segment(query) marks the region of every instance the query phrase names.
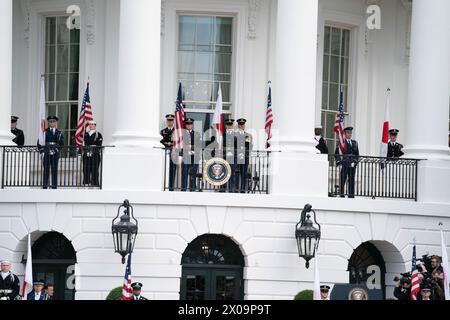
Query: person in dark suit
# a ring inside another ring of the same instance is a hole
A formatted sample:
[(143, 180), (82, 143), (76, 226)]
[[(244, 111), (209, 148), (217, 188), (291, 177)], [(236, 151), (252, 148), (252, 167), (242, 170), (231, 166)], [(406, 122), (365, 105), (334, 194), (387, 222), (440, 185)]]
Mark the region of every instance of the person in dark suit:
[(224, 186), (225, 188), (228, 187), (228, 192), (234, 192), (236, 184), (235, 179), (236, 181), (236, 172), (237, 156), (236, 152), (237, 148), (237, 140), (236, 133), (233, 127), (234, 123), (234, 119), (228, 119), (225, 123), (226, 127), (223, 136), (223, 157), (230, 165), (232, 173), (229, 181), (228, 186)]
[(321, 154), (328, 154), (329, 152), (329, 150), (325, 140), (322, 136), (323, 132), (323, 128), (320, 126), (319, 126), (315, 128), (315, 139), (318, 143), (319, 144), (315, 147), (320, 151)]
[(52, 283), (48, 283), (44, 288), (44, 289), (46, 296), (46, 300), (54, 300), (54, 285)]
[(57, 123), (59, 119), (57, 116), (49, 116), (47, 119), (49, 126), (45, 131), (45, 146), (41, 146), (38, 141), (38, 145), (40, 152), (44, 154), (43, 162), (44, 168), (44, 175), (43, 188), (48, 189), (49, 185), (50, 169), (52, 173), (52, 189), (57, 189), (58, 183), (58, 165), (60, 153), (60, 149), (64, 144), (64, 139), (63, 135), (61, 131), (57, 129)]
[(404, 152), (402, 151), (403, 147), (403, 145), (397, 142), (398, 134), (399, 134), (399, 130), (395, 129), (393, 129), (389, 131), (390, 135), (390, 140), (388, 144), (388, 152), (387, 157), (390, 158), (399, 158), (403, 156)]
[(141, 290), (143, 286), (143, 284), (139, 282), (136, 282), (131, 285), (133, 292), (132, 300), (138, 301), (142, 301), (149, 300), (141, 295)]
[(25, 142), (24, 132), (21, 130), (17, 128), (17, 123), (19, 119), (20, 118), (16, 116), (12, 116), (11, 119), (11, 132), (15, 137), (13, 140), (14, 143), (18, 146), (24, 146)]
[(173, 134), (175, 130), (174, 124), (175, 116), (171, 114), (166, 115), (166, 121), (167, 127), (161, 130), (160, 134), (163, 138), (160, 142), (166, 149), (166, 151), (169, 155), (169, 190), (174, 192), (174, 182), (176, 175), (176, 165), (172, 158), (172, 149), (174, 145), (173, 140)]
[(359, 153), (359, 149), (358, 144), (356, 140), (352, 140), (353, 133), (354, 127), (348, 127), (344, 129), (345, 135), (345, 141), (346, 149), (344, 155), (340, 157), (339, 147), (338, 145), (335, 152), (337, 164), (342, 166), (340, 174), (340, 193), (341, 197), (345, 197), (344, 194), (346, 181), (348, 180), (348, 194), (349, 198), (354, 198), (355, 194), (355, 177), (356, 169), (358, 161)]
[(202, 145), (200, 133), (193, 131), (194, 120), (190, 118), (185, 120), (184, 140), (184, 144), (182, 152), (182, 188), (181, 188), (183, 192), (187, 190), (188, 181), (189, 179), (189, 188), (191, 192), (195, 191), (197, 188), (196, 184), (197, 174), (199, 168), (199, 164), (201, 160)]
[(19, 278), (14, 274), (10, 271), (11, 267), (11, 262), (7, 260), (3, 260), (0, 264), (1, 265), (0, 282), (0, 300), (15, 300), (19, 295), (20, 289), (20, 285)]
[(100, 187), (99, 178), (99, 169), (102, 155), (101, 148), (103, 144), (103, 137), (101, 133), (97, 131), (97, 125), (96, 121), (89, 121), (89, 131), (85, 133), (84, 137), (84, 141), (85, 145), (83, 151), (83, 185), (90, 185), (94, 187)]
[(38, 300), (36, 301), (48, 300), (47, 296), (43, 289), (44, 287), (45, 282), (42, 280), (38, 280), (40, 281), (34, 281), (33, 284), (33, 291), (30, 292), (27, 296), (27, 300)]
[(247, 120), (242, 118), (237, 120), (238, 126), (238, 131), (236, 132), (236, 136), (237, 152), (236, 150), (237, 162), (236, 164), (237, 174), (235, 178), (236, 188), (240, 193), (244, 193), (248, 192), (248, 171), (250, 163), (250, 154), (253, 148), (253, 136), (245, 131), (246, 127)]

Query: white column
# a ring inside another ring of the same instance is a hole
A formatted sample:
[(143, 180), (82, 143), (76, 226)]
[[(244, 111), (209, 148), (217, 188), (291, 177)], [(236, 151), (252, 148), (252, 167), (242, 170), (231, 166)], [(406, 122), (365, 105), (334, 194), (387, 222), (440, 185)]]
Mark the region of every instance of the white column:
[(12, 23), (13, 19), (12, 0), (0, 0), (0, 37), (1, 41), (0, 46), (0, 120), (0, 145), (12, 145), (13, 136), (11, 133), (10, 119), (11, 115), (12, 93)]
[(279, 146), (284, 150), (294, 150), (309, 153), (316, 153), (314, 137), (316, 89), (317, 63), (318, 7), (318, 0), (278, 0), (278, 7), (276, 53), (276, 64), (274, 100), (277, 112), (275, 125), (279, 135)]
[(282, 153), (273, 153), (272, 170), (272, 193), (281, 194), (317, 196), (327, 196), (327, 176), (328, 162), (326, 156), (318, 155), (318, 150), (314, 148), (318, 143), (314, 140), (317, 64), (318, 7), (318, 0), (278, 0), (275, 79), (274, 84), (273, 98), (275, 109), (275, 145)]
[(450, 12), (450, 0), (414, 0), (412, 12), (411, 43), (409, 85), (409, 97), (407, 111), (406, 157), (428, 159), (450, 159), (450, 150), (448, 146), (448, 129), (450, 86), (450, 20), (448, 16)]
[(113, 135), (114, 145), (119, 146), (133, 146), (152, 147), (158, 145), (159, 127), (160, 83), (160, 48), (161, 0), (125, 0), (120, 2), (120, 27), (118, 79), (119, 86), (116, 125), (116, 131)]

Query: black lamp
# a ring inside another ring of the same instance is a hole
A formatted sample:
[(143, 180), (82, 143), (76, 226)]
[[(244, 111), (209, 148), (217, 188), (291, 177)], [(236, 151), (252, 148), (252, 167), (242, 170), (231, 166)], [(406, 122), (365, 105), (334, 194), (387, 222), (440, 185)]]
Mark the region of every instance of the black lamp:
[[(321, 226), (317, 223), (316, 218), (316, 214), (311, 205), (307, 204), (304, 208), (301, 215), (301, 220), (296, 226), (295, 236), (296, 236), (299, 254), (300, 257), (306, 259), (306, 268), (309, 268), (309, 261), (315, 257), (316, 250), (318, 246), (320, 240), (321, 234)], [(314, 213), (314, 224), (311, 219), (310, 211)], [(313, 225), (315, 224), (318, 228)]]
[[(115, 250), (115, 252), (120, 254), (122, 257), (122, 263), (125, 264), (125, 257), (129, 254), (133, 252), (134, 247), (136, 238), (138, 231), (138, 224), (137, 220), (133, 217), (133, 208), (130, 204), (128, 200), (125, 200), (122, 205), (119, 206), (117, 216), (113, 219), (112, 224), (112, 232)], [(122, 209), (124, 215), (120, 216)]]

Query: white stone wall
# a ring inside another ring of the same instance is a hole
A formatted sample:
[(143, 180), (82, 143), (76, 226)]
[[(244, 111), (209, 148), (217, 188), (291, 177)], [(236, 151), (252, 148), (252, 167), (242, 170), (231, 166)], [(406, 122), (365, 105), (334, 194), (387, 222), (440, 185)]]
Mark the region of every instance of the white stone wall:
[[(159, 193), (129, 193), (139, 225), (139, 233), (133, 258), (133, 279), (144, 283), (143, 294), (151, 299), (179, 299), (181, 268), (181, 257), (188, 244), (198, 236), (205, 234), (223, 234), (232, 238), (240, 247), (245, 259), (245, 299), (290, 299), (301, 290), (313, 287), (314, 275), (314, 259), (309, 270), (305, 269), (303, 260), (299, 259), (294, 233), (295, 224), (299, 221), (300, 207), (308, 200), (300, 198), (295, 199), (268, 197), (264, 200), (259, 196), (248, 196), (248, 201), (236, 196), (232, 206), (225, 204), (230, 200), (217, 201), (217, 195), (191, 194), (194, 205), (186, 201), (166, 201), (175, 194)], [(121, 286), (124, 268), (120, 261), (120, 256), (114, 253), (110, 231), (111, 221), (117, 213), (118, 204), (110, 200), (119, 194), (95, 194), (96, 203), (90, 203), (85, 194), (82, 202), (71, 191), (60, 191), (57, 202), (36, 201), (30, 195), (24, 203), (17, 203), (13, 192), (2, 191), (0, 199), (0, 257), (10, 259), (14, 262), (14, 269), (19, 275), (23, 274), (24, 266), (19, 263), (26, 250), (27, 229), (31, 231), (34, 241), (45, 232), (54, 231), (62, 233), (71, 241), (77, 253), (76, 280), (77, 291), (76, 299), (104, 299), (112, 288)], [(415, 210), (408, 206), (409, 202), (387, 201), (374, 201), (373, 210), (367, 210), (357, 205), (363, 201), (343, 200), (341, 206), (328, 199), (313, 199), (319, 221), (322, 225), (322, 238), (319, 249), (321, 281), (329, 284), (349, 282), (348, 261), (354, 250), (363, 242), (370, 241), (378, 248), (386, 262), (386, 281), (388, 298), (392, 295), (393, 276), (410, 269), (413, 239), (417, 241), (417, 254), (440, 254), (439, 221), (443, 222), (448, 232), (450, 224), (447, 207), (417, 205)], [(299, 204), (290, 209), (281, 203), (288, 203), (296, 200)], [(39, 197), (40, 191), (28, 191), (35, 197)], [(446, 232), (446, 241), (450, 245), (450, 233)], [(395, 209), (389, 213), (390, 206)], [(365, 200), (370, 206), (371, 200)]]

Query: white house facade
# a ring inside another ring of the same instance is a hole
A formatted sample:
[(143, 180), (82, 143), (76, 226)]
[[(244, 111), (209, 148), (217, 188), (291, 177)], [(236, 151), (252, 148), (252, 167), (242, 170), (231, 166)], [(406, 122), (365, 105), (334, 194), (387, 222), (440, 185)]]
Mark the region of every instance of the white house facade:
[[(358, 283), (372, 274), (366, 267), (375, 265), (380, 268), (379, 284), (385, 298), (393, 297), (394, 277), (411, 269), (412, 250), (415, 243), (418, 255), (441, 253), (440, 222), (443, 226), (446, 244), (450, 246), (450, 149), (448, 145), (450, 81), (450, 2), (446, 0), (151, 0), (0, 0), (0, 131), (2, 187), (0, 191), (0, 259), (9, 259), (20, 278), (24, 275), (28, 233), (31, 233), (36, 275), (59, 285), (59, 297), (80, 300), (102, 300), (113, 288), (122, 286), (124, 267), (114, 249), (110, 224), (123, 200), (129, 198), (140, 226), (132, 259), (132, 279), (144, 283), (143, 295), (150, 299), (292, 299), (300, 291), (313, 288), (314, 266), (317, 260), (323, 284)], [(176, 192), (165, 191), (166, 169), (160, 142), (165, 115), (174, 112), (178, 86), (182, 82), (186, 113), (204, 128), (210, 127), (219, 85), (223, 92), (224, 112), (234, 119), (247, 118), (247, 127), (254, 135), (254, 150), (265, 150), (264, 130), (269, 82), (272, 86), (274, 135), (267, 186), (264, 193)], [(101, 189), (68, 187), (45, 191), (35, 185), (8, 186), (6, 148), (11, 145), (10, 116), (17, 115), (28, 147), (36, 144), (38, 137), (41, 74), (46, 78), (46, 115), (56, 114), (67, 146), (75, 133), (87, 81), (94, 115), (104, 139)], [(390, 88), (390, 125), (400, 130), (399, 140), (405, 145), (405, 159), (419, 159), (411, 176), (395, 174), (394, 179), (410, 181), (413, 197), (395, 197), (362, 193), (354, 199), (336, 197), (329, 158), (316, 152), (313, 128), (321, 124), (332, 155), (336, 146), (334, 128), (341, 87), (345, 98), (345, 124), (354, 127), (354, 137), (359, 143), (361, 156), (378, 157), (385, 111), (386, 93)], [(321, 226), (321, 238), (317, 254), (308, 270), (299, 255), (294, 231), (303, 207), (310, 203)], [(67, 29), (67, 21), (73, 13), (69, 7), (79, 10), (79, 28)], [(380, 28), (370, 29), (371, 7), (380, 9)]]

